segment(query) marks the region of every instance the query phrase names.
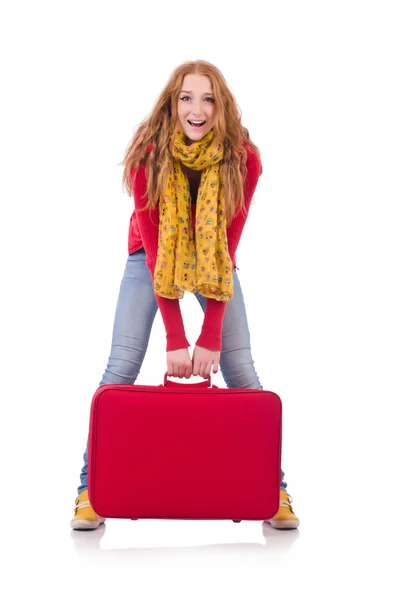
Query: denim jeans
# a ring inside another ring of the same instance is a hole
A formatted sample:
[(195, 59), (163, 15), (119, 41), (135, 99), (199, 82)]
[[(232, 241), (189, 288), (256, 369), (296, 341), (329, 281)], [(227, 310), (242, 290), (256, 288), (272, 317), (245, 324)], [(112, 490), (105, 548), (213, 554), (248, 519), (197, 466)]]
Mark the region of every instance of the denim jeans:
[[(145, 356), (154, 319), (158, 308), (153, 289), (151, 275), (146, 263), (146, 255), (143, 249), (129, 255), (121, 283), (116, 309), (113, 329), (111, 350), (107, 366), (99, 386), (106, 384), (133, 384), (137, 378)], [(250, 336), (242, 291), (236, 269), (233, 269), (234, 297), (228, 302), (224, 315), (222, 337), (222, 349), (220, 357), (220, 368), (224, 380), (228, 388), (244, 388), (263, 389), (256, 373), (250, 347)], [(84, 463), (80, 477), (81, 483), (78, 489), (78, 494), (87, 489), (88, 443), (83, 457)], [(207, 299), (196, 292), (196, 297), (204, 312)], [(287, 485), (284, 479), (284, 473), (281, 469), (280, 488), (285, 490)]]

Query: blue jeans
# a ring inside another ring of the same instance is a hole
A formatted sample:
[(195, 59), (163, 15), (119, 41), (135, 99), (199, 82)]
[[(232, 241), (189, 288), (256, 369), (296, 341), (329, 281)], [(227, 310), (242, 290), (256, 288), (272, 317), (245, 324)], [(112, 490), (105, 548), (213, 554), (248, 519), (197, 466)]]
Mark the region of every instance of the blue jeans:
[[(151, 275), (146, 263), (146, 255), (143, 249), (128, 256), (124, 274), (121, 282), (113, 329), (111, 350), (107, 366), (99, 386), (106, 384), (133, 384), (137, 378), (145, 356), (153, 323), (158, 307), (153, 288)], [(250, 336), (242, 291), (236, 269), (233, 271), (234, 293), (233, 299), (228, 302), (224, 315), (222, 337), (222, 349), (220, 357), (220, 368), (224, 380), (228, 388), (244, 388), (263, 389), (256, 373), (250, 347)], [(87, 488), (88, 443), (83, 457), (84, 463), (80, 477), (81, 483), (78, 489), (78, 495)], [(207, 299), (196, 292), (196, 297), (204, 312)], [(280, 488), (285, 490), (287, 485), (284, 479), (284, 473), (281, 469)]]

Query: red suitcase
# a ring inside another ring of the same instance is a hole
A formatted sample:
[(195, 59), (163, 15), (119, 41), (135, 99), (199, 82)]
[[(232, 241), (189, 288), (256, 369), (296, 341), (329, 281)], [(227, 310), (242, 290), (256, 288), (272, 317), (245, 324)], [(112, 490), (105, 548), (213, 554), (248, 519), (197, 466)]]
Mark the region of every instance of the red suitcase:
[(139, 519), (205, 519), (262, 520), (271, 518), (278, 511), (281, 464), (281, 427), (282, 409), (280, 397), (273, 392), (254, 389), (221, 389), (211, 385), (209, 380), (194, 384), (169, 382), (165, 376), (164, 385), (156, 386), (135, 385), (102, 385), (95, 392), (91, 407), (89, 437), (88, 492), (92, 508), (103, 517)]

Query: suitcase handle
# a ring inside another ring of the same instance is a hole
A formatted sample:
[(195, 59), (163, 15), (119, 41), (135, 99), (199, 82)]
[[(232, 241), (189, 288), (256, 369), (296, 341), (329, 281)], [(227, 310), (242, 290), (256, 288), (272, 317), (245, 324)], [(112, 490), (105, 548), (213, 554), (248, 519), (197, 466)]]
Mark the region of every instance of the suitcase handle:
[[(186, 388), (207, 388), (211, 387), (211, 382), (211, 378), (210, 377), (201, 382), (197, 383), (180, 383), (168, 380), (168, 374), (166, 371), (164, 378), (164, 386), (173, 387), (178, 387), (182, 386)], [(212, 386), (212, 387), (216, 387), (217, 386)]]

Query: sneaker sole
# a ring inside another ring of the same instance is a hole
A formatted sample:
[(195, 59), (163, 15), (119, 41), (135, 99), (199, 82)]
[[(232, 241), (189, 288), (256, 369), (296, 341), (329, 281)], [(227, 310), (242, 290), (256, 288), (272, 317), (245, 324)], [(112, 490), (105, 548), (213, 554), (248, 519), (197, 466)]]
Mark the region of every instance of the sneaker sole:
[(77, 520), (72, 520), (70, 524), (72, 528), (72, 529), (85, 530), (90, 530), (98, 528), (101, 524), (103, 524), (106, 520), (107, 519), (101, 517), (99, 521)]
[(270, 524), (273, 528), (280, 529), (294, 529), (298, 528), (300, 524), (299, 520), (287, 520), (279, 521), (265, 520), (264, 523), (266, 523)]

